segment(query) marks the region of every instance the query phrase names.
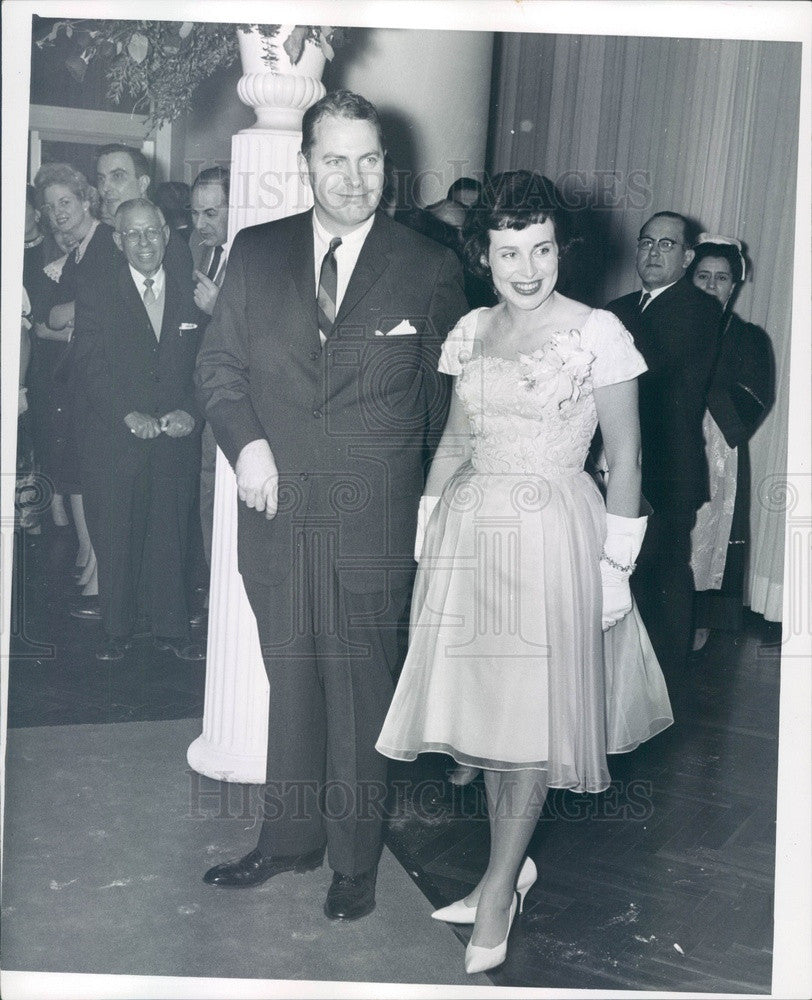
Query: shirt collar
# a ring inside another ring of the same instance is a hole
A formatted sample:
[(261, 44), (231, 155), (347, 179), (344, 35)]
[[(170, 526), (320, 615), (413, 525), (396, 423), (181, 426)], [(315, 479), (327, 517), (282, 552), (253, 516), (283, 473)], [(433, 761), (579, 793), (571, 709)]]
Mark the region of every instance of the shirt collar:
[[(375, 212), (370, 218), (349, 233), (341, 237), (342, 243), (341, 248), (348, 247), (360, 248), (373, 225), (375, 220)], [(317, 244), (327, 247), (334, 236), (327, 231), (319, 221), (314, 210), (312, 215), (315, 240)]]
[[(151, 287), (156, 297), (160, 297), (163, 291), (165, 282), (165, 272), (163, 266), (152, 276), (153, 282)], [(130, 265), (128, 266), (134, 282), (139, 291), (139, 293), (142, 297), (146, 288), (145, 283), (145, 276)]]
[[(649, 302), (653, 301), (657, 297), (669, 288), (678, 282), (675, 281), (667, 285), (661, 286), (648, 292), (650, 297)], [(648, 291), (643, 287), (640, 294), (641, 299)]]

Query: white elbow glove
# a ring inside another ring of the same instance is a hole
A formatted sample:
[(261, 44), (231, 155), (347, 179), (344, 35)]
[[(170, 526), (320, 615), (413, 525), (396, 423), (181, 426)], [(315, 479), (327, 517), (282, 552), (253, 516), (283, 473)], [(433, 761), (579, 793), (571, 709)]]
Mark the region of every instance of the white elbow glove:
[(435, 496), (429, 496), (423, 495), (420, 500), (418, 511), (416, 536), (415, 538), (414, 555), (415, 561), (419, 562), (425, 538), (426, 529), (432, 513), (439, 502), (440, 498)]
[(632, 600), (629, 579), (635, 567), (635, 561), (640, 550), (647, 525), (648, 517), (628, 518), (606, 513), (607, 533), (600, 561), (600, 569), (602, 585), (602, 627), (605, 631), (628, 614), (632, 606)]

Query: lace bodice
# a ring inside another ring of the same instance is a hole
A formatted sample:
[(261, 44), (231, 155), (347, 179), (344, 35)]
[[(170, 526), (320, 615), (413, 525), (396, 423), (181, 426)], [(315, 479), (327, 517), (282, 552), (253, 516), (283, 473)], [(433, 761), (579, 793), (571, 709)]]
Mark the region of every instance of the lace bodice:
[(553, 335), (541, 349), (513, 360), (484, 355), (476, 335), (479, 309), (463, 317), (445, 341), (439, 370), (457, 376), (455, 387), (470, 421), (473, 453), (472, 464), (477, 471), (488, 473), (516, 472), (546, 476), (570, 475), (583, 470), (588, 448), (598, 423), (592, 388), (632, 379), (647, 369), (641, 355), (635, 350), (631, 336), (611, 313), (593, 309), (580, 330), (563, 331)]

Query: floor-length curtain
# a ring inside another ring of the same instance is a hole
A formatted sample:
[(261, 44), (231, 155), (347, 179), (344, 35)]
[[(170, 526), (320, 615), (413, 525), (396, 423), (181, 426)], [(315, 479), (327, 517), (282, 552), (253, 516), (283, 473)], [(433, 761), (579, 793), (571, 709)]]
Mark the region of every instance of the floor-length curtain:
[(739, 297), (736, 312), (767, 330), (773, 344), (777, 370), (777, 403), (752, 442), (752, 543), (745, 601), (772, 621), (781, 619), (784, 534), (784, 512), (777, 500), (786, 470), (792, 283), (801, 50), (797, 43), (522, 34), (497, 35), (493, 114), (488, 162), (491, 170), (534, 168), (557, 180), (573, 204), (583, 208), (598, 251), (591, 256), (594, 277), (586, 295), (596, 306), (640, 285), (633, 264), (633, 245), (642, 223), (655, 211), (673, 209), (694, 218), (705, 230), (737, 236), (746, 243), (755, 265)]

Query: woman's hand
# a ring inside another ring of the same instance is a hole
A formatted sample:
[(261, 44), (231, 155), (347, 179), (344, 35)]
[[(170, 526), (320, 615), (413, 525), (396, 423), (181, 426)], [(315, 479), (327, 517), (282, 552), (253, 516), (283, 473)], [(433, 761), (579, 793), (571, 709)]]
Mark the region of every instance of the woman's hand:
[(600, 566), (602, 589), (602, 631), (607, 630), (621, 620), (630, 612), (632, 605), (632, 598), (629, 582), (629, 575), (618, 572), (603, 559), (601, 559)]
[(647, 525), (647, 516), (632, 518), (606, 513), (607, 530), (600, 562), (602, 589), (602, 627), (605, 631), (626, 616), (632, 609), (632, 597), (628, 581), (635, 567), (635, 561), (640, 550)]

